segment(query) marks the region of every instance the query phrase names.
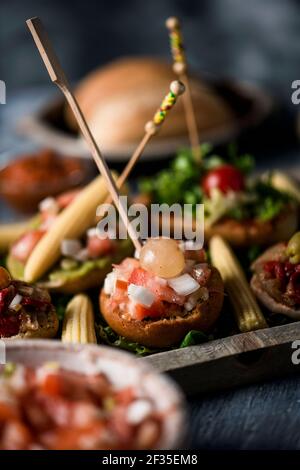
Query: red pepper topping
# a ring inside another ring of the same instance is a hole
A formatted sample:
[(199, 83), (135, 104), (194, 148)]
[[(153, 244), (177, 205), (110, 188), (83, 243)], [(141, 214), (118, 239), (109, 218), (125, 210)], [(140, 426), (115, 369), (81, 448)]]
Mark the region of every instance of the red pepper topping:
[(19, 333), (20, 325), (21, 322), (20, 315), (16, 314), (12, 315), (10, 315), (0, 316), (0, 337), (9, 337), (17, 335)]
[(281, 290), (284, 292), (286, 291), (289, 296), (298, 304), (300, 304), (300, 264), (295, 265), (289, 262), (272, 261), (268, 261), (263, 265), (263, 269), (270, 279), (277, 279), (280, 283)]

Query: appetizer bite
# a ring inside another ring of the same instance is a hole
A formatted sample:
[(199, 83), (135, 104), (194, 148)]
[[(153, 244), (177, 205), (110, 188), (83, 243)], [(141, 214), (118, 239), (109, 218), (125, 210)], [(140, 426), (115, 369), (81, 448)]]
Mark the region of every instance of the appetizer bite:
[(22, 212), (34, 212), (37, 208), (39, 202), (48, 196), (55, 196), (63, 191), (70, 190), (74, 188), (87, 183), (91, 176), (91, 172), (86, 162), (75, 157), (69, 157), (60, 155), (49, 149), (45, 149), (33, 154), (25, 155), (6, 166), (0, 172), (0, 195), (7, 200), (10, 205)]
[(127, 258), (119, 265), (115, 265), (113, 271), (106, 277), (103, 289), (100, 294), (100, 309), (105, 320), (114, 331), (128, 339), (146, 346), (157, 348), (165, 348), (175, 345), (180, 342), (187, 333), (192, 330), (208, 331), (212, 328), (219, 316), (222, 308), (224, 292), (222, 279), (217, 269), (208, 264), (204, 251), (194, 249), (190, 246), (190, 242), (180, 243), (171, 239), (158, 238), (147, 240), (140, 253), (139, 259)]
[(207, 241), (214, 235), (220, 235), (233, 246), (240, 247), (248, 247), (252, 245), (264, 245), (281, 240), (288, 240), (297, 229), (299, 204), (288, 192), (282, 191), (273, 186), (271, 179), (259, 178), (253, 178), (248, 175), (253, 167), (253, 158), (248, 155), (238, 155), (232, 146), (226, 158), (214, 154), (209, 145), (202, 145), (201, 149), (202, 159), (201, 163), (196, 162), (190, 150), (181, 150), (168, 168), (161, 171), (153, 177), (144, 178), (140, 182), (140, 200), (150, 203), (166, 203), (170, 205), (174, 203), (191, 204), (203, 203), (205, 211), (205, 240)]
[(29, 285), (21, 281), (12, 280), (7, 270), (0, 266), (0, 338), (8, 338), (12, 339), (23, 338), (50, 338), (56, 335), (58, 328), (58, 318), (54, 307), (51, 302), (51, 298), (48, 292), (44, 289)]
[(300, 232), (296, 232), (288, 243), (279, 243), (265, 251), (252, 265), (253, 276), (251, 280), (251, 286), (253, 291), (262, 304), (266, 306), (271, 312), (285, 315), (298, 320), (300, 319)]
[(105, 186), (100, 176), (83, 190), (67, 192), (56, 198), (48, 198), (41, 202), (38, 227), (25, 232), (11, 247), (7, 260), (7, 265), (14, 278), (28, 280), (33, 282), (37, 281), (39, 286), (66, 293), (74, 293), (94, 287), (98, 287), (102, 282), (106, 274), (110, 271), (112, 265), (132, 253), (132, 246), (129, 240), (118, 241), (110, 239), (107, 233), (100, 233), (96, 228), (90, 226), (94, 222), (97, 205), (101, 203), (105, 195)]

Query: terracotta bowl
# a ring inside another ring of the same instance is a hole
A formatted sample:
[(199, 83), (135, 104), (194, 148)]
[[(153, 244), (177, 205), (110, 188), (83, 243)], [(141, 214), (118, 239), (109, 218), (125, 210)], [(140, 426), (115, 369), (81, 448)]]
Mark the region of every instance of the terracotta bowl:
[(161, 438), (156, 449), (176, 449), (183, 445), (185, 439), (187, 419), (184, 396), (178, 387), (168, 377), (157, 372), (142, 359), (138, 359), (128, 353), (104, 346), (65, 344), (59, 341), (51, 340), (17, 340), (6, 343), (6, 362), (20, 363), (27, 366), (35, 367), (49, 361), (58, 362), (65, 369), (85, 374), (103, 372), (117, 386), (123, 387), (132, 385), (140, 389), (144, 396), (150, 398), (159, 412), (163, 417), (163, 425)]

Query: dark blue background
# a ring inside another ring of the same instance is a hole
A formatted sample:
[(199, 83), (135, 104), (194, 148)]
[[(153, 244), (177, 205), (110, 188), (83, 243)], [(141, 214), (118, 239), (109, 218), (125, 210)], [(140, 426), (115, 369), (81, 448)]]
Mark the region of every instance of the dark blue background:
[(182, 18), (185, 41), (188, 47), (188, 58), (191, 65), (197, 69), (228, 77), (235, 77), (259, 83), (276, 95), (289, 101), (291, 81), (300, 77), (300, 2), (295, 0), (101, 0), (0, 0), (0, 77), (6, 81), (9, 90), (39, 83), (45, 83), (46, 76), (24, 22), (28, 17), (39, 16), (43, 19), (68, 74), (75, 81), (92, 68), (121, 55), (134, 54), (147, 54), (169, 56), (167, 34), (164, 23), (167, 16), (175, 14)]

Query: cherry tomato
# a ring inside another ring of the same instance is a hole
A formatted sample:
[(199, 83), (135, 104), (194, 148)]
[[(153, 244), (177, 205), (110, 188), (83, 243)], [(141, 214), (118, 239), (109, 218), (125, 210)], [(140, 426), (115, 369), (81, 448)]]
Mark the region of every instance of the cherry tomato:
[(108, 238), (104, 238), (102, 239), (97, 236), (93, 236), (88, 238), (88, 242), (87, 245), (89, 256), (92, 258), (97, 258), (101, 256), (105, 255), (114, 251), (115, 247), (114, 241), (113, 241)]
[(67, 207), (77, 196), (80, 193), (80, 189), (75, 189), (73, 190), (67, 191), (59, 195), (56, 199), (56, 201), (60, 209), (63, 209)]
[(231, 165), (222, 165), (208, 172), (204, 178), (202, 182), (202, 186), (205, 193), (209, 196), (212, 189), (217, 188), (225, 194), (230, 191), (236, 191), (236, 192), (244, 190), (245, 186), (245, 182), (244, 177), (240, 170), (235, 167)]
[(48, 373), (45, 377), (41, 385), (41, 391), (47, 395), (57, 396), (62, 394), (64, 388), (63, 386), (63, 382), (61, 378), (58, 374), (54, 374)]
[(20, 237), (13, 245), (11, 251), (12, 256), (21, 262), (25, 263), (29, 257), (32, 251), (43, 236), (45, 232), (44, 230), (31, 230)]

